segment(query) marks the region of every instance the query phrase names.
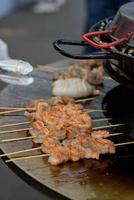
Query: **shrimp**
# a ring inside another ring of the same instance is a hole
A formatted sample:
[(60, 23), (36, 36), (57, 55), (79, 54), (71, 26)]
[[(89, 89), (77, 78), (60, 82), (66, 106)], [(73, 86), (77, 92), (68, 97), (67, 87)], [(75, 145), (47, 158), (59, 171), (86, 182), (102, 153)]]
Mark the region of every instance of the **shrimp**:
[(98, 130), (100, 131), (95, 131), (91, 132), (91, 136), (96, 139), (105, 138), (109, 137), (110, 135), (109, 131), (105, 130)]

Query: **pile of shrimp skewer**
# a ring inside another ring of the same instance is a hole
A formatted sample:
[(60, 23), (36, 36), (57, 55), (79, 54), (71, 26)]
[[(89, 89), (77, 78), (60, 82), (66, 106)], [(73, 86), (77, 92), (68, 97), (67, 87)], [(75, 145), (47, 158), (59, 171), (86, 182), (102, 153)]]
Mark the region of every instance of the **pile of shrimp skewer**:
[(93, 125), (92, 120), (88, 113), (84, 112), (84, 107), (80, 104), (76, 104), (72, 98), (64, 97), (58, 97), (52, 98), (48, 101), (40, 100), (34, 100), (28, 104), (28, 108), (36, 108), (33, 110), (27, 111), (25, 114), (31, 122), (33, 128), (29, 133), (34, 137), (33, 140), (34, 143), (39, 143), (41, 146), (41, 151), (44, 153), (49, 154), (48, 162), (53, 165), (61, 164), (70, 160), (73, 161), (77, 161), (81, 159), (88, 158), (92, 158), (99, 159), (100, 154), (109, 153), (115, 153), (115, 148), (114, 143), (105, 138), (110, 136), (108, 131), (104, 130), (100, 131), (92, 131)]
[(30, 120), (32, 128), (36, 131), (31, 130), (31, 134), (35, 135), (35, 131), (38, 135), (34, 141), (36, 142), (39, 138), (41, 139), (43, 135), (55, 136), (60, 140), (66, 139), (66, 137), (71, 138), (75, 136), (79, 133), (80, 134), (90, 133), (92, 129), (93, 123), (92, 125), (92, 120), (88, 113), (84, 112), (83, 109), (83, 105), (81, 104), (76, 104), (73, 100), (72, 98), (64, 97), (54, 97), (56, 98), (52, 98), (48, 101), (42, 100), (38, 100), (32, 101), (29, 105), (28, 103), (28, 108), (33, 107), (35, 108), (35, 111), (27, 111), (25, 114), (28, 118)]
[(108, 153), (113, 154), (115, 153), (115, 148), (114, 143), (107, 139), (106, 139), (99, 137), (105, 134), (108, 134), (107, 131), (100, 131), (102, 132), (97, 131), (96, 133), (100, 136), (96, 137), (94, 137), (94, 133), (93, 131), (91, 135), (79, 135), (76, 137), (72, 139), (66, 139), (61, 142), (56, 138), (52, 137), (48, 137), (44, 138), (41, 147), (42, 152), (47, 154), (49, 155), (48, 160), (49, 163), (53, 165), (58, 165), (66, 162), (70, 160), (74, 162), (78, 161), (78, 160), (86, 158), (87, 159), (91, 158), (95, 159), (99, 159), (100, 155), (100, 154), (104, 154)]
[[(38, 147), (19, 151), (17, 152), (11, 152), (4, 154), (0, 155), (0, 157), (38, 150), (40, 150), (44, 154), (39, 155), (35, 155), (27, 157), (21, 157), (10, 159), (5, 162), (11, 162), (15, 160), (20, 160), (33, 158), (40, 157), (48, 157), (48, 162), (52, 165), (58, 165), (70, 161), (76, 162), (77, 161), (84, 158), (88, 159), (90, 158), (99, 159), (101, 154), (114, 154), (116, 150), (115, 147), (123, 144), (115, 144), (107, 138), (117, 135), (124, 134), (122, 133), (118, 133), (110, 134), (109, 131), (105, 130), (106, 128), (115, 127), (123, 125), (124, 124), (114, 124), (105, 126), (101, 126), (93, 127), (94, 122), (88, 113), (94, 111), (102, 112), (104, 110), (98, 110), (88, 109), (88, 112), (84, 108), (84, 106), (77, 101), (70, 97), (53, 97), (47, 100), (41, 99), (34, 100), (28, 103), (26, 108), (21, 108), (25, 111), (24, 115), (28, 118), (29, 122), (24, 122), (25, 125), (30, 123), (31, 127), (25, 129), (32, 135), (21, 138), (16, 138), (1, 140), (1, 142), (11, 142), (32, 139), (33, 143), (38, 144)], [(18, 129), (16, 130), (1, 131), (0, 134), (10, 133), (11, 132), (24, 131), (24, 129)], [(1, 125), (0, 127), (14, 126), (24, 123), (20, 123), (16, 124)], [(102, 121), (106, 119), (101, 119)]]

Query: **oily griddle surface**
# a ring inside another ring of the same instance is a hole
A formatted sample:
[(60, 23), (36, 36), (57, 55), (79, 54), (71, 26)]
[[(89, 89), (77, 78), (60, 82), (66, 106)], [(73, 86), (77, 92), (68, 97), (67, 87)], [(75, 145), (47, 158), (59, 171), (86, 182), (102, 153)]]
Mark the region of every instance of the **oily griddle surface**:
[[(85, 159), (75, 163), (69, 162), (59, 166), (52, 166), (47, 162), (47, 158), (39, 158), (14, 162), (7, 165), (30, 184), (34, 186), (39, 184), (43, 185), (42, 190), (45, 192), (43, 188), (47, 187), (70, 199), (79, 200), (129, 200), (134, 200), (134, 194), (134, 145), (129, 145), (131, 146), (118, 147), (116, 155), (110, 157), (109, 155), (101, 157), (99, 161), (95, 160), (87, 160)], [(107, 109), (107, 113), (94, 113), (91, 115), (95, 118), (105, 117), (113, 117), (111, 123), (126, 123), (125, 127), (111, 129), (111, 133), (120, 132), (124, 132), (126, 135), (111, 138), (116, 143), (133, 140), (134, 127), (133, 122), (134, 116), (133, 112), (134, 108), (133, 104), (134, 100), (134, 95), (130, 92), (119, 86), (117, 88), (117, 83), (111, 80), (106, 80), (104, 83), (104, 87), (102, 90), (102, 96), (97, 98), (94, 102), (85, 104), (85, 107), (97, 108), (101, 109), (102, 108)], [(14, 86), (10, 85), (3, 90), (0, 95), (0, 106), (24, 106), (30, 100), (40, 98), (49, 98), (51, 95), (51, 76), (44, 73), (33, 73), (35, 80), (34, 84), (27, 87), (21, 86)], [(0, 144), (2, 152), (6, 153), (30, 148), (34, 147), (31, 140), (10, 143)], [(18, 113), (11, 116), (6, 116), (0, 117), (0, 124), (12, 123), (26, 120), (22, 113)], [(25, 132), (21, 133), (4, 134), (0, 135), (0, 139), (20, 137), (25, 135), (28, 133)], [(40, 154), (40, 150), (35, 152), (21, 154), (20, 156)], [(96, 123), (95, 126), (105, 125), (109, 123), (104, 123)], [(25, 125), (17, 127), (18, 128), (29, 127)], [(17, 129), (14, 126), (12, 129)], [(7, 129), (0, 129), (1, 130), (8, 130)], [(60, 65), (54, 65), (57, 67)]]

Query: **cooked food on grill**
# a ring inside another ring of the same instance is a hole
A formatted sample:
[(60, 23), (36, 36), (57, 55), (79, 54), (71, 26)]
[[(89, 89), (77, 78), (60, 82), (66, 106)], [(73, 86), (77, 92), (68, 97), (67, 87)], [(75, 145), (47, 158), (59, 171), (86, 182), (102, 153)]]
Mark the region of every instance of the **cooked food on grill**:
[(88, 159), (90, 158), (99, 159), (100, 154), (111, 153), (111, 154), (115, 153), (115, 148), (114, 143), (107, 139), (106, 138), (110, 136), (109, 132), (105, 130), (97, 131), (92, 130), (93, 125), (92, 120), (88, 113), (84, 112), (83, 106), (80, 104), (76, 104), (73, 98), (65, 97), (54, 97), (46, 101), (42, 99), (32, 101), (28, 104), (28, 108), (34, 108), (31, 110), (27, 110), (26, 115), (30, 121), (33, 129), (29, 131), (33, 138), (33, 142), (41, 145), (41, 149), (43, 153), (49, 154), (48, 158), (48, 162), (53, 165), (58, 165), (64, 163), (68, 161), (72, 161), (74, 162), (84, 158)]
[(99, 90), (97, 90), (96, 91), (95, 86), (100, 85), (103, 83), (104, 77), (104, 72), (103, 67), (101, 61), (91, 60), (78, 60), (73, 64), (66, 68), (63, 73), (54, 72), (54, 81), (52, 85), (52, 94), (55, 96), (70, 96), (76, 98), (82, 97), (86, 97), (92, 95), (96, 95), (100, 94)]
[(52, 98), (48, 101), (44, 100), (36, 100), (31, 102), (28, 106), (29, 109), (31, 107), (36, 109), (32, 111), (27, 111), (25, 114), (31, 122), (32, 128), (38, 132), (32, 131), (31, 132), (32, 136), (33, 135), (37, 134), (39, 136), (33, 140), (36, 142), (42, 141), (43, 135), (55, 136), (60, 140), (62, 140), (66, 138), (72, 138), (78, 134), (89, 133), (91, 132), (92, 128), (92, 120), (88, 113), (84, 112), (83, 107), (81, 104), (76, 104), (73, 100), (72, 98), (59, 97), (57, 98)]
[(98, 95), (100, 94), (99, 90), (96, 90), (96, 86), (99, 86), (103, 84), (104, 78), (104, 71), (102, 63), (100, 60), (77, 60), (75, 63), (65, 68), (57, 69), (50, 67), (45, 66), (43, 69), (40, 66), (37, 70), (52, 74), (53, 76), (52, 90), (52, 94), (55, 96), (70, 96), (76, 98), (82, 97), (86, 97), (92, 95)]
[(79, 60), (77, 61), (64, 70), (64, 72), (60, 74), (60, 73), (55, 72), (54, 76), (54, 80), (66, 79), (75, 78), (79, 78), (83, 80), (89, 82), (87, 83), (95, 85), (99, 85), (103, 84), (104, 78), (104, 71), (102, 63), (100, 60)]
[(80, 78), (74, 78), (76, 77), (72, 78), (60, 79), (53, 82), (52, 87), (52, 94), (55, 96), (68, 96), (76, 98), (85, 97), (92, 95), (96, 95), (100, 93), (99, 92), (98, 90), (95, 90), (95, 88), (87, 82), (87, 81)]
[(50, 164), (54, 165), (58, 165), (66, 162), (70, 160), (71, 161), (75, 162), (81, 159), (85, 159), (84, 158), (88, 159), (92, 158), (95, 159), (99, 159), (101, 153), (102, 154), (108, 154), (106, 153), (114, 154), (115, 152), (115, 148), (114, 143), (107, 139), (105, 139), (102, 137), (98, 138), (94, 137), (94, 134), (90, 135), (78, 135), (78, 136), (71, 139), (66, 139), (61, 142), (59, 141), (57, 137), (49, 137), (51, 136), (44, 137), (44, 139), (42, 141), (41, 149), (43, 153), (49, 154), (48, 161)]
[(100, 131), (96, 131), (89, 134), (85, 134), (81, 135), (79, 133), (73, 137), (72, 138), (68, 138), (61, 140), (55, 135), (51, 136), (44, 134), (42, 134), (42, 138), (41, 139), (39, 134), (36, 134), (36, 137), (39, 138), (36, 142), (38, 141), (41, 145), (41, 149), (43, 153), (49, 154), (48, 161), (50, 164), (54, 165), (58, 165), (66, 162), (70, 160), (74, 162), (78, 161), (78, 160), (86, 158), (87, 159), (91, 158), (95, 159), (99, 159), (101, 153), (102, 154), (108, 154), (106, 153), (114, 154), (115, 152), (115, 146), (113, 142), (105, 138), (109, 136), (110, 135), (108, 131), (104, 130)]

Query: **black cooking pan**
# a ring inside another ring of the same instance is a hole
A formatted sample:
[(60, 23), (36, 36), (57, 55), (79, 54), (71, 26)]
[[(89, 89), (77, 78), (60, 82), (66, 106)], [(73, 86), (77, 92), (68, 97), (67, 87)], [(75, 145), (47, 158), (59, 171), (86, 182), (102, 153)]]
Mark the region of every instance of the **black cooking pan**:
[(116, 59), (121, 61), (125, 63), (129, 61), (130, 63), (132, 60), (134, 64), (134, 56), (132, 56), (122, 52), (108, 49), (106, 52), (96, 52), (89, 55), (77, 54), (73, 54), (69, 52), (62, 48), (62, 46), (68, 45), (75, 46), (89, 46), (89, 44), (88, 44), (84, 41), (71, 40), (59, 39), (61, 40), (57, 40), (53, 42), (53, 45), (56, 51), (57, 50), (61, 54), (67, 57), (75, 59)]
[[(133, 31), (134, 20), (132, 20), (132, 15), (134, 19), (134, 13), (133, 13), (131, 8), (133, 8), (134, 6), (134, 2), (126, 4), (120, 8), (115, 18), (114, 19), (110, 18), (109, 19), (105, 19), (92, 26), (89, 32), (89, 33), (83, 35), (84, 41), (68, 40), (60, 39), (62, 40), (56, 40), (53, 44), (55, 49), (61, 53), (61, 54), (70, 58), (77, 59), (101, 59), (108, 60), (108, 62), (115, 72), (114, 77), (113, 75), (114, 78), (116, 73), (119, 76), (115, 79), (122, 84), (124, 83), (124, 79), (126, 80), (125, 83), (125, 87), (126, 85), (127, 80), (128, 81), (132, 83), (128, 84), (134, 86), (134, 56), (133, 51), (134, 53), (134, 48), (133, 44), (134, 42)], [(99, 49), (103, 50), (89, 55), (77, 54), (73, 54), (67, 51), (62, 47), (67, 46), (65, 45), (78, 46), (86, 46), (90, 45), (98, 49)], [(123, 33), (124, 34), (123, 36), (121, 32), (121, 36), (120, 38), (116, 38), (117, 34), (119, 37), (119, 33), (122, 31), (121, 24), (125, 25), (120, 21), (122, 20), (130, 24), (130, 30), (128, 33), (129, 25), (128, 27), (126, 31), (128, 31)], [(119, 24), (119, 28), (117, 28), (117, 24)], [(121, 81), (122, 76), (123, 80)], [(127, 15), (128, 12), (128, 17)], [(130, 42), (131, 39), (131, 44)], [(120, 77), (119, 79), (117, 78)]]

